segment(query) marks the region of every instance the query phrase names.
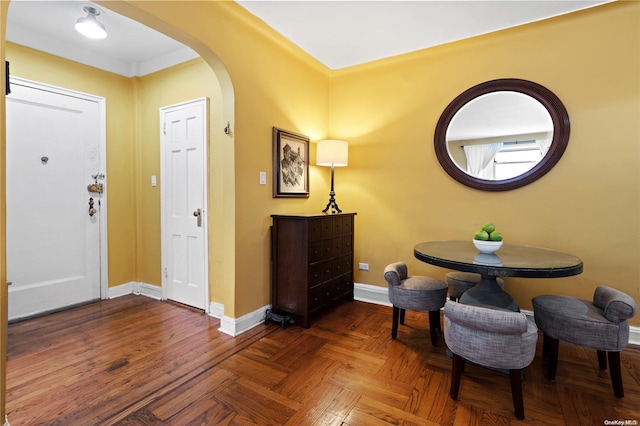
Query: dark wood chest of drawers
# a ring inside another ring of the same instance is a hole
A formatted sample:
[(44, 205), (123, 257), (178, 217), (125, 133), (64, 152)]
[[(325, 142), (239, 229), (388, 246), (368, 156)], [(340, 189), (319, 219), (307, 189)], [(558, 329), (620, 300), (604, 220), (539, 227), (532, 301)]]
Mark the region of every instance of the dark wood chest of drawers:
[(309, 328), (311, 314), (339, 299), (353, 300), (353, 272), (354, 256), (353, 249), (355, 212), (330, 215), (307, 215), (295, 216), (273, 215), (272, 238), (272, 306), (275, 311), (281, 311), (301, 316), (303, 328)]

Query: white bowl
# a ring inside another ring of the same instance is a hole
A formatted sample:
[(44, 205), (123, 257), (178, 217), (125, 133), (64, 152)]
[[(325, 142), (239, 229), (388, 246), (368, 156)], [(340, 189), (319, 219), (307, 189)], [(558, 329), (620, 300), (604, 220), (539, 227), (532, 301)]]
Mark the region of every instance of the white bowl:
[(488, 254), (493, 254), (502, 247), (503, 241), (489, 241), (475, 240), (474, 238), (473, 242), (475, 246), (481, 253)]
[(495, 266), (502, 266), (501, 259), (497, 255), (493, 254), (481, 253), (477, 253), (479, 254), (475, 255), (473, 263), (475, 264)]

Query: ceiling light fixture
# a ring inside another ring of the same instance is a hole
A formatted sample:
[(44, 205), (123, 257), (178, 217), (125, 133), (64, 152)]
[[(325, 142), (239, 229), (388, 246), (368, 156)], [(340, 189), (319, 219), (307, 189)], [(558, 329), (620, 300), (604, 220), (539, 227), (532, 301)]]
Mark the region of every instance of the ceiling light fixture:
[(107, 37), (107, 33), (103, 24), (97, 21), (96, 17), (101, 14), (101, 11), (96, 7), (85, 5), (82, 10), (87, 13), (87, 17), (82, 17), (78, 19), (75, 25), (75, 29), (80, 33), (85, 36), (92, 39), (103, 39)]

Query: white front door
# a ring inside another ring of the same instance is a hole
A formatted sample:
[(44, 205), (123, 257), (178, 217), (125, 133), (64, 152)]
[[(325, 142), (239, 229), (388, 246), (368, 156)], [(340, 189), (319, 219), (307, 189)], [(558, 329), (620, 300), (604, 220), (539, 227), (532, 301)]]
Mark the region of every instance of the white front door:
[(162, 237), (164, 274), (163, 280), (165, 298), (190, 306), (206, 310), (207, 304), (208, 285), (207, 274), (206, 209), (207, 119), (207, 99), (201, 99), (181, 104), (160, 108), (162, 168), (161, 174), (163, 230)]
[(103, 99), (18, 79), (12, 79), (11, 94), (6, 97), (6, 175), (7, 278), (9, 282), (8, 319), (22, 318), (101, 298), (101, 226), (105, 218), (103, 212), (104, 194), (88, 192), (87, 185), (96, 181), (104, 185), (101, 178), (104, 111)]

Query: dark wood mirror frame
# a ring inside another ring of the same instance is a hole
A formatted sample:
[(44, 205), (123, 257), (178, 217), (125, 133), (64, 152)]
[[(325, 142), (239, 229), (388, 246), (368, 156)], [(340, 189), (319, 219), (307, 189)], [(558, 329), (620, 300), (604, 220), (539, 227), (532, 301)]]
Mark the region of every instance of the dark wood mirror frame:
[[(503, 191), (515, 189), (531, 183), (540, 178), (553, 168), (562, 156), (568, 144), (570, 133), (570, 123), (568, 114), (566, 109), (558, 97), (548, 89), (536, 83), (520, 79), (498, 79), (478, 84), (465, 91), (455, 98), (445, 109), (437, 123), (434, 138), (434, 143), (436, 155), (441, 165), (448, 174), (459, 182), (472, 188), (488, 191)], [(466, 173), (455, 164), (450, 155), (447, 146), (446, 134), (451, 121), (458, 111), (469, 102), (479, 96), (497, 91), (513, 91), (528, 95), (540, 102), (550, 114), (553, 124), (553, 138), (547, 154), (532, 168), (519, 176), (502, 180), (485, 180), (474, 177)]]

